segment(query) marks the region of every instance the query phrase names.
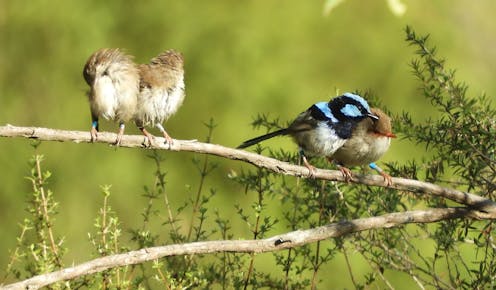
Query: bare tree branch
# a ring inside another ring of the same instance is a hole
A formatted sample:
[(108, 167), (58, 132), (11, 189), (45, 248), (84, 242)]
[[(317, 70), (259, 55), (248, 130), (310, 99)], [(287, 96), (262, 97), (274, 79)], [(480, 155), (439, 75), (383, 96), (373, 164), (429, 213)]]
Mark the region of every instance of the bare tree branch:
[(86, 275), (104, 271), (112, 268), (141, 263), (171, 256), (226, 252), (245, 253), (258, 253), (278, 251), (348, 234), (372, 229), (396, 227), (407, 223), (430, 223), (448, 219), (463, 218), (488, 219), (494, 218), (496, 210), (486, 213), (463, 207), (454, 208), (435, 208), (431, 209), (387, 214), (381, 216), (357, 219), (349, 221), (344, 221), (306, 230), (299, 230), (259, 240), (225, 240), (198, 242), (183, 244), (178, 244), (146, 248), (125, 253), (102, 257), (78, 265), (53, 272), (36, 276), (20, 282), (3, 286), (2, 289), (35, 289), (58, 282), (72, 279)]
[[(239, 150), (214, 144), (203, 143), (195, 141), (174, 140), (172, 146), (164, 145), (164, 138), (156, 137), (155, 146), (145, 146), (147, 140), (145, 136), (135, 135), (125, 135), (122, 139), (121, 147), (138, 148), (150, 148), (177, 151), (186, 151), (213, 155), (245, 162), (282, 174), (303, 177), (308, 177), (308, 168), (299, 166), (243, 150)], [(433, 195), (443, 197), (461, 204), (490, 213), (495, 211), (496, 205), (494, 201), (477, 195), (464, 192), (421, 181), (401, 178), (393, 178), (393, 185), (389, 187), (399, 190)], [(62, 142), (69, 141), (77, 143), (91, 143), (90, 132), (72, 131), (32, 127), (20, 127), (9, 125), (0, 127), (0, 137), (22, 137), (48, 141), (58, 141)], [(383, 177), (378, 175), (368, 175), (354, 174), (352, 182), (367, 185), (385, 187)], [(341, 171), (317, 169), (314, 176), (318, 179), (345, 182)], [(101, 143), (113, 144), (116, 139), (116, 133), (100, 132), (96, 142)]]

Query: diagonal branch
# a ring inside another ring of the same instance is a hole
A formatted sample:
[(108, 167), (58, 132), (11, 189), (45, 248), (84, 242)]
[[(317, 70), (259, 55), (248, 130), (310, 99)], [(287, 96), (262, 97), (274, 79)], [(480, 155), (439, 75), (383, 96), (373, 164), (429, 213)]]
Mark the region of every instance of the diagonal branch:
[[(308, 171), (306, 167), (299, 166), (243, 150), (239, 150), (219, 145), (193, 141), (175, 140), (171, 146), (163, 145), (165, 140), (160, 137), (156, 137), (156, 146), (146, 147), (146, 137), (137, 135), (124, 135), (120, 146), (131, 148), (149, 148), (176, 151), (186, 151), (213, 155), (245, 162), (282, 174), (303, 177), (308, 177)], [(490, 213), (495, 212), (496, 202), (477, 195), (460, 191), (421, 181), (401, 178), (392, 178), (393, 185), (389, 187), (399, 190), (433, 195), (443, 197), (461, 204)], [(48, 141), (53, 141), (83, 143), (91, 143), (90, 132), (61, 130), (55, 129), (32, 127), (20, 127), (9, 125), (0, 127), (0, 137), (22, 137)], [(351, 182), (368, 185), (385, 187), (383, 177), (378, 175), (367, 175), (355, 174)], [(340, 171), (317, 169), (313, 177), (319, 179), (346, 182)], [(113, 144), (116, 139), (116, 134), (103, 132), (98, 135), (97, 143)]]
[(436, 208), (425, 210), (410, 211), (399, 213), (393, 213), (375, 217), (364, 218), (334, 223), (311, 229), (294, 231), (260, 240), (223, 240), (199, 242), (152, 247), (99, 258), (71, 267), (57, 271), (32, 277), (26, 280), (5, 286), (1, 289), (35, 289), (58, 282), (72, 279), (86, 275), (104, 271), (112, 268), (141, 263), (171, 256), (214, 253), (226, 252), (245, 253), (258, 253), (278, 251), (349, 234), (366, 230), (382, 228), (389, 228), (411, 223), (428, 223), (457, 218), (466, 218), (485, 219), (494, 218), (495, 212), (486, 213), (462, 207)]

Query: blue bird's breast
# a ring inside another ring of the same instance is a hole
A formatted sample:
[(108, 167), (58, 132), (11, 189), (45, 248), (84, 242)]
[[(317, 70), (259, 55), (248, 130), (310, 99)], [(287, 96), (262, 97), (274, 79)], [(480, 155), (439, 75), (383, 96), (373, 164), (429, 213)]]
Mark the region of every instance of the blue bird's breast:
[(314, 129), (300, 132), (297, 134), (293, 135), (293, 138), (298, 145), (304, 152), (308, 156), (330, 156), (344, 144), (346, 140), (338, 136), (336, 130), (326, 122), (320, 122)]
[(348, 139), (351, 138), (355, 122), (338, 122), (338, 123), (334, 123), (330, 124), (329, 125), (333, 127), (336, 135), (340, 138), (344, 139)]

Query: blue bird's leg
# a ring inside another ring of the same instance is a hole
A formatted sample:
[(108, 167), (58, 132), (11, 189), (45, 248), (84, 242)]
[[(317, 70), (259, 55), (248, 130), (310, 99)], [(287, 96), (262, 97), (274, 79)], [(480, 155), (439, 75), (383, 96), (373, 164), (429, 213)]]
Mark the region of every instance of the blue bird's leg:
[(166, 143), (173, 144), (173, 140), (168, 134), (164, 128), (160, 123), (157, 123), (156, 126), (162, 133), (166, 141), (164, 142)]
[(384, 180), (386, 185), (389, 186), (393, 184), (392, 179), (392, 178), (389, 174), (385, 173), (382, 169), (373, 162), (369, 164), (369, 166), (370, 168), (377, 171), (382, 177), (383, 175)]
[(119, 132), (118, 130), (117, 138), (115, 144), (117, 146), (119, 146), (121, 142), (123, 134), (124, 134), (125, 126), (124, 122), (120, 121), (122, 122), (119, 122)]
[(306, 168), (308, 168), (309, 172), (309, 177), (314, 177), (316, 169), (314, 166), (309, 163), (305, 155), (303, 150), (300, 147), (299, 153)]
[(352, 181), (352, 171), (348, 168), (336, 162), (332, 158), (328, 157), (326, 159), (331, 163), (335, 164), (338, 168), (339, 170), (342, 174), (346, 182), (349, 182), (351, 179)]

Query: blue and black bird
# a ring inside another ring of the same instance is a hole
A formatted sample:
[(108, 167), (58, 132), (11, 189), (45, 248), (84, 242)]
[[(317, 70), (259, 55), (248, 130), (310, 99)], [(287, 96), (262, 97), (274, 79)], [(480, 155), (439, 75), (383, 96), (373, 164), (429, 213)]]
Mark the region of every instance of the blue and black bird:
[(307, 157), (317, 156), (324, 157), (332, 156), (352, 135), (352, 133), (358, 123), (365, 118), (378, 119), (371, 111), (367, 101), (358, 95), (350, 93), (346, 93), (342, 95), (332, 99), (328, 102), (320, 102), (313, 105), (305, 111), (298, 115), (296, 119), (286, 128), (275, 131), (243, 142), (238, 148), (245, 148), (276, 136), (283, 135), (290, 135), (298, 146), (304, 164), (310, 171), (310, 175), (314, 174), (315, 168), (308, 162)]

